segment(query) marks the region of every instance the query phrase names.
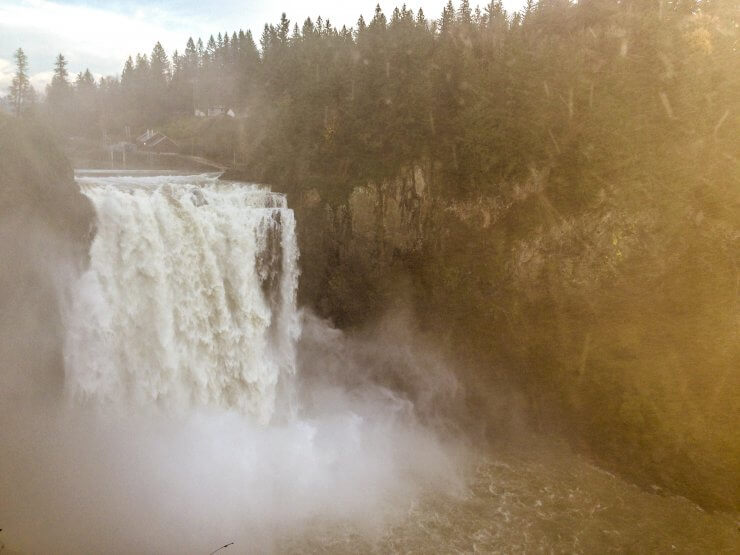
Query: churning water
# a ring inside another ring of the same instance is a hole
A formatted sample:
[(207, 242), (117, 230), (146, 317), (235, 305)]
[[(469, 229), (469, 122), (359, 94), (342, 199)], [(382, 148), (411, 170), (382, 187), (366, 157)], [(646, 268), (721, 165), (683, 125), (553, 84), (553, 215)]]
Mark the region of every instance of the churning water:
[[(237, 410), (265, 424), (274, 417), (279, 395), (288, 396), (296, 370), (295, 345), (300, 331), (296, 302), (298, 275), (294, 216), (284, 197), (254, 186), (219, 183), (215, 177), (88, 177), (80, 180), (83, 193), (93, 202), (97, 215), (97, 229), (90, 255), (90, 269), (81, 279), (68, 333), (68, 386), (73, 394), (109, 402), (159, 403), (186, 409), (195, 405)], [(290, 399), (283, 397), (281, 407), (290, 408)]]

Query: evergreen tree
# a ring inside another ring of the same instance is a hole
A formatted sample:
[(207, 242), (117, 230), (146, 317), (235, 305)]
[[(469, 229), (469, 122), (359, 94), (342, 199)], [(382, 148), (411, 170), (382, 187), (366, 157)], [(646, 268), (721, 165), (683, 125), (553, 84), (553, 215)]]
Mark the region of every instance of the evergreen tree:
[(422, 8), (419, 8), (416, 19), (417, 25), (426, 27), (427, 25), (425, 14)]
[(85, 89), (89, 90), (94, 88), (96, 86), (94, 77), (88, 67), (84, 72), (80, 72), (77, 76), (75, 83), (75, 87), (78, 91)]
[(443, 9), (442, 15), (439, 23), (441, 33), (449, 33), (454, 25), (455, 17), (455, 10), (451, 0), (449, 0), (447, 5)]
[(183, 70), (186, 74), (188, 80), (194, 78), (196, 72), (199, 66), (199, 55), (192, 37), (187, 40), (186, 49), (185, 47)]
[(133, 94), (134, 80), (134, 64), (133, 59), (130, 55), (126, 61), (123, 68), (121, 76), (121, 85), (127, 95)]
[(372, 20), (370, 25), (379, 28), (386, 28), (387, 20), (379, 4), (377, 4), (375, 9), (374, 16)]
[(367, 25), (362, 15), (361, 14), (357, 22), (357, 28), (356, 33), (359, 34), (365, 31), (367, 27)]
[(275, 33), (273, 26), (265, 24), (263, 30), (260, 40), (260, 44), (263, 58), (265, 57), (267, 53), (270, 49), (273, 44), (273, 37)]
[(82, 136), (93, 137), (97, 137), (100, 123), (99, 116), (99, 106), (96, 81), (92, 73), (89, 68), (84, 71), (79, 72), (76, 77), (73, 88), (73, 105), (76, 116), (72, 124), (72, 128), (75, 133)]
[(9, 98), (13, 111), (16, 116), (20, 116), (30, 105), (34, 94), (30, 82), (28, 74), (28, 59), (22, 48), (18, 48), (14, 54), (16, 69), (9, 91)]
[(65, 57), (60, 52), (55, 60), (54, 73), (51, 82), (47, 88), (47, 101), (54, 110), (61, 110), (68, 101), (70, 96), (70, 91), (69, 74), (67, 68), (68, 63)]
[(209, 63), (215, 62), (216, 58), (216, 52), (218, 47), (216, 41), (211, 34), (207, 43), (205, 54), (205, 61)]
[(161, 85), (166, 85), (171, 76), (171, 67), (170, 62), (166, 53), (160, 42), (157, 42), (154, 47), (151, 55), (150, 70), (150, 76), (153, 81)]
[(67, 62), (64, 56), (60, 53), (55, 60), (54, 75), (53, 74), (51, 85), (54, 86), (66, 87), (69, 86), (67, 66)]
[[(472, 24), (472, 14), (470, 6), (469, 0), (461, 0), (460, 6), (458, 12), (458, 21), (464, 25), (468, 25)], [(451, 2), (447, 5), (451, 7)]]
[(283, 12), (279, 23), (277, 27), (277, 39), (281, 45), (287, 44), (290, 30), (290, 20), (287, 18), (286, 13)]

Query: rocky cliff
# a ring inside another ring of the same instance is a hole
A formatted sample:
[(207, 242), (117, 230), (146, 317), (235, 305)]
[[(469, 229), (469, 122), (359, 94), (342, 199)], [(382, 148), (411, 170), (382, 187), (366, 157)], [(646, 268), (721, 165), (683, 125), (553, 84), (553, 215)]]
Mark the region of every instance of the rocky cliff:
[(518, 430), (518, 413), (536, 430), (563, 435), (608, 466), (649, 487), (679, 492), (709, 507), (738, 510), (740, 491), (732, 475), (740, 460), (740, 434), (737, 429), (740, 355), (737, 338), (737, 203), (720, 201), (731, 197), (730, 183), (715, 182), (700, 194), (672, 182), (668, 191), (661, 183), (604, 183), (591, 201), (576, 212), (564, 213), (553, 206), (547, 169), (532, 172), (527, 180), (503, 188), (500, 195), (451, 200), (436, 194), (432, 164), (407, 169), (396, 179), (353, 188), (342, 200), (319, 188), (284, 187), (297, 214), (302, 269), (300, 300), (343, 327), (362, 326), (401, 303), (410, 308), (419, 322), (453, 354), (469, 392), (475, 419), (495, 438)]
[(2, 399), (59, 393), (63, 377), (61, 301), (64, 293), (64, 283), (84, 264), (93, 223), (93, 213), (86, 198), (81, 195), (74, 181), (72, 168), (44, 129), (26, 121), (0, 116), (0, 261), (0, 362), (3, 378)]

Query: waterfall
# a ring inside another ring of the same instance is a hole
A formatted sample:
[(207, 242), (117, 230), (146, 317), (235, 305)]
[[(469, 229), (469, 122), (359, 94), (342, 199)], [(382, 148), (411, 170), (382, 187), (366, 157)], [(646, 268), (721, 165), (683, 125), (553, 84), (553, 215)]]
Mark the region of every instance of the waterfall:
[(247, 414), (263, 425), (292, 407), (290, 389), (296, 369), (295, 345), (301, 331), (296, 304), (298, 273), (294, 215), (283, 196), (248, 184), (219, 182), (214, 175), (181, 177), (83, 177), (78, 180), (83, 193), (93, 202), (97, 217), (97, 229), (90, 253), (90, 266), (75, 286), (69, 311), (65, 352), (66, 386), (73, 398), (111, 404), (123, 402), (183, 409), (193, 406), (225, 408)]

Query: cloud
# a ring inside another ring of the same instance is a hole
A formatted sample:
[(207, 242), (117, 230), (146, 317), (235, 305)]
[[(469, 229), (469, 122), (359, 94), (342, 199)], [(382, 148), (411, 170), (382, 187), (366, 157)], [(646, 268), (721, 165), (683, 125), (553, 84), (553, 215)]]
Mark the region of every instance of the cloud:
[(145, 51), (151, 49), (153, 39), (174, 44), (182, 40), (182, 33), (169, 30), (179, 26), (172, 17), (158, 9), (137, 9), (129, 14), (125, 14), (82, 6), (71, 6), (45, 0), (26, 0), (19, 3), (12, 2), (0, 7), (0, 26), (14, 31), (33, 34), (41, 33), (47, 36), (47, 42), (52, 44), (56, 43), (65, 47), (70, 57), (77, 55), (91, 55), (95, 57), (121, 59), (130, 53), (132, 45)]
[(12, 63), (8, 60), (0, 58), (0, 93), (8, 88), (12, 82), (13, 74), (14, 69)]
[(127, 56), (137, 52), (150, 52), (155, 42), (160, 41), (170, 51), (184, 46), (189, 32), (196, 33), (204, 31), (198, 23), (155, 7), (139, 7), (123, 13), (85, 6), (67, 5), (47, 0), (12, 0), (0, 4), (0, 54), (5, 58), (0, 69), (0, 90), (8, 87), (6, 61), (19, 45), (29, 54), (31, 72), (34, 76), (36, 83), (44, 84), (45, 75), (50, 71), (53, 58), (57, 52), (63, 52), (70, 62), (70, 70), (77, 71), (89, 66), (94, 72), (107, 74), (118, 73)]
[(50, 83), (53, 76), (53, 71), (46, 71), (34, 74), (30, 76), (30, 80), (31, 84), (38, 93), (44, 93), (46, 86)]

